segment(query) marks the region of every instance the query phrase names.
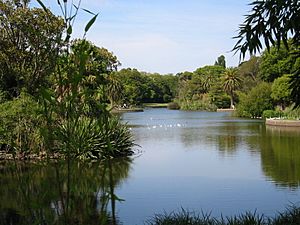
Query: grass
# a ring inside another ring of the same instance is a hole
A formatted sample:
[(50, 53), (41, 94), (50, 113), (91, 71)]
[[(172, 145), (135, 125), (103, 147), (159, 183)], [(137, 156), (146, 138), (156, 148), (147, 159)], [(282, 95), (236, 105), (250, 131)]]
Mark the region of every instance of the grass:
[(183, 209), (179, 212), (173, 212), (169, 214), (165, 213), (165, 214), (156, 215), (145, 223), (148, 225), (300, 225), (300, 207), (290, 206), (292, 207), (287, 208), (285, 212), (280, 213), (273, 218), (266, 217), (262, 215), (258, 215), (257, 213), (247, 213), (240, 215), (232, 217), (223, 217), (219, 219), (213, 217), (209, 214), (198, 214), (194, 212), (190, 212)]

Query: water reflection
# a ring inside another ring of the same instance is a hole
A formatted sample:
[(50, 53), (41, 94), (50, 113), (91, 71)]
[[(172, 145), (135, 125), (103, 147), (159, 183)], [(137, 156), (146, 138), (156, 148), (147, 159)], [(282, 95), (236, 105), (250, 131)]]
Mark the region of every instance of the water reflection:
[(130, 159), (123, 159), (121, 160), (111, 160), (100, 163), (82, 163), (78, 162), (66, 163), (36, 164), (35, 165), (6, 163), (1, 165), (0, 178), (0, 224), (22, 224), (58, 224), (119, 224), (116, 212), (116, 202), (121, 200), (115, 193), (115, 189), (127, 178), (130, 168)]
[(262, 168), (266, 176), (268, 177), (277, 185), (284, 187), (296, 188), (300, 186), (300, 132), (299, 128), (292, 128), (280, 127), (266, 126), (266, 128), (262, 135), (260, 143), (261, 153)]
[[(221, 162), (216, 159), (212, 161), (218, 169), (221, 163), (226, 163), (227, 158), (235, 159), (238, 161), (243, 161), (247, 160), (253, 162), (253, 168), (257, 164), (261, 164), (261, 175), (267, 177), (268, 180), (281, 187), (285, 187), (296, 188), (300, 187), (300, 132), (299, 128), (266, 127), (262, 120), (247, 120), (234, 117), (227, 113), (192, 112), (176, 111), (171, 111), (164, 109), (158, 109), (154, 110), (145, 110), (145, 112), (140, 114), (126, 114), (122, 117), (131, 125), (135, 125), (134, 130), (137, 143), (145, 149), (149, 148), (147, 152), (156, 152), (152, 154), (164, 155), (166, 159), (163, 163), (170, 163), (167, 161), (171, 156), (173, 161), (181, 162), (182, 158), (189, 156), (182, 152), (198, 151), (200, 156), (194, 156), (200, 158), (216, 152), (224, 160)], [(170, 124), (179, 124), (179, 126), (170, 126)], [(236, 171), (241, 168), (235, 168)]]

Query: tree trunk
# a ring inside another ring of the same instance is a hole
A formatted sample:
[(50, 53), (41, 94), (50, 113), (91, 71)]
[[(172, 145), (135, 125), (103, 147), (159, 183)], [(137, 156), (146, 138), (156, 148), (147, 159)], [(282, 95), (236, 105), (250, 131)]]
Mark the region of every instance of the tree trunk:
[(230, 108), (233, 109), (235, 108), (233, 100), (233, 96), (231, 93), (230, 98)]

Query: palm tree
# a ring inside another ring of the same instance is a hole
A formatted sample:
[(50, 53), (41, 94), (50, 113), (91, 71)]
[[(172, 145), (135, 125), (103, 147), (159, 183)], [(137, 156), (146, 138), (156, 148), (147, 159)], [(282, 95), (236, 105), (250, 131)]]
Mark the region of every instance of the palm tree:
[(237, 72), (237, 69), (233, 68), (229, 68), (225, 70), (225, 71), (222, 75), (222, 86), (224, 91), (230, 96), (231, 104), (231, 108), (234, 108), (234, 98), (233, 100), (234, 95), (234, 91), (238, 89), (241, 85), (241, 83), (242, 81)]
[(117, 103), (121, 100), (124, 94), (124, 87), (122, 83), (114, 74), (110, 74), (110, 75), (108, 78), (107, 95), (111, 105), (111, 108), (114, 108)]

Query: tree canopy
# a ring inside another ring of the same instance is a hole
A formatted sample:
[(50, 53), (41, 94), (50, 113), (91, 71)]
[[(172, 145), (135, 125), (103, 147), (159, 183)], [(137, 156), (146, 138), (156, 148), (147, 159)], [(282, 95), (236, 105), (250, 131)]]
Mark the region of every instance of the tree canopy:
[(56, 59), (62, 44), (61, 39), (64, 28), (64, 21), (51, 13), (39, 8), (31, 8), (25, 7), (26, 3), (22, 4), (18, 1), (13, 2), (0, 0), (0, 81), (0, 89), (7, 91), (11, 98), (19, 95), (21, 89), (26, 89), (31, 94), (36, 94), (39, 87), (47, 82), (48, 75), (54, 70)]
[[(251, 3), (252, 8), (250, 14), (246, 16), (245, 21), (239, 26), (239, 34), (234, 38), (238, 39), (232, 51), (240, 52), (240, 57), (244, 58), (247, 51), (252, 55), (261, 52), (266, 47), (269, 52), (272, 45), (277, 46), (278, 50), (282, 44), (288, 49), (289, 49), (288, 39), (291, 38), (295, 49), (292, 53), (297, 61), (300, 57), (300, 0), (256, 0)], [(290, 83), (290, 87), (292, 91), (292, 97), (296, 106), (300, 106), (300, 67), (297, 67), (293, 72)]]

